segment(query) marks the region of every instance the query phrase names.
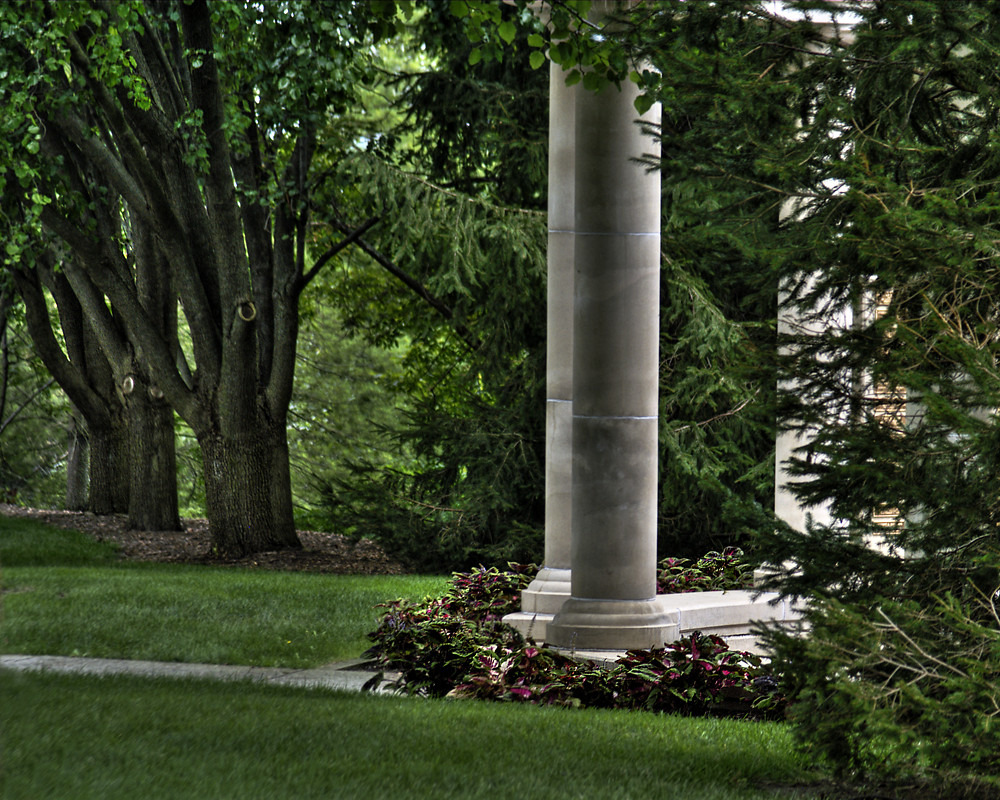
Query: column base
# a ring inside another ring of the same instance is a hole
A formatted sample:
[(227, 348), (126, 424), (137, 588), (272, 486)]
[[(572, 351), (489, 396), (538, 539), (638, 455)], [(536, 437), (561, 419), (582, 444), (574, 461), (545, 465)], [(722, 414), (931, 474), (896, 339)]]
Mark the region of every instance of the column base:
[(526, 638), (530, 638), (539, 643), (545, 641), (548, 625), (571, 594), (571, 570), (567, 568), (555, 568), (543, 567), (522, 593), (521, 611), (506, 615), (502, 621), (516, 629)]
[(608, 600), (573, 598), (567, 600), (546, 630), (546, 643), (554, 648), (573, 651), (578, 650), (596, 651), (609, 650), (650, 649), (680, 638), (679, 627), (679, 615), (664, 602), (664, 595), (642, 600)]
[[(647, 608), (650, 601), (591, 601), (574, 599), (566, 616), (559, 614), (561, 620), (569, 619), (571, 623), (562, 622), (561, 631), (552, 628), (554, 617), (550, 614), (518, 612), (504, 617), (504, 621), (535, 641), (562, 650), (572, 652), (575, 657), (611, 663), (626, 650), (658, 647), (697, 632), (722, 636), (731, 649), (767, 655), (754, 629), (759, 624), (776, 625), (794, 632), (802, 627), (802, 608), (789, 599), (782, 599), (777, 593), (734, 590), (662, 595), (657, 597), (654, 609)], [(608, 607), (626, 605), (633, 607), (637, 602), (640, 606), (638, 615)], [(657, 625), (658, 612), (666, 615), (665, 634)], [(618, 614), (627, 615), (624, 625), (615, 624)], [(653, 644), (648, 643), (661, 635), (665, 637)], [(609, 646), (610, 641), (622, 643)]]
[(556, 614), (571, 594), (571, 570), (567, 568), (557, 568), (543, 567), (522, 593), (522, 600), (521, 611), (528, 614)]
[(537, 644), (545, 643), (549, 624), (554, 618), (553, 614), (528, 613), (522, 611), (505, 615), (502, 619), (503, 623), (517, 630), (525, 639), (529, 639)]

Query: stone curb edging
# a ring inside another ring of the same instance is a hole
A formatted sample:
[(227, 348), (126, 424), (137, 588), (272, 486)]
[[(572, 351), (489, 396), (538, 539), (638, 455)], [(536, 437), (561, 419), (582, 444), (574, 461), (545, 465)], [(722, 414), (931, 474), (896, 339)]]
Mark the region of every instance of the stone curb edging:
[[(49, 672), (98, 676), (123, 675), (152, 678), (200, 679), (222, 681), (247, 681), (278, 685), (360, 692), (376, 673), (356, 668), (366, 663), (361, 659), (307, 669), (201, 664), (79, 657), (21, 655), (0, 655), (0, 670)], [(384, 679), (374, 692), (387, 693), (392, 691), (392, 681)]]

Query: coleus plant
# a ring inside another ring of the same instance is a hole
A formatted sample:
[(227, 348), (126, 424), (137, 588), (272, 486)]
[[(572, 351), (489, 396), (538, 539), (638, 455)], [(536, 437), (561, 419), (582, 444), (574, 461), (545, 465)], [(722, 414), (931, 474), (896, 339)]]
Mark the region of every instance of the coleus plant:
[[(785, 703), (777, 680), (768, 673), (759, 656), (729, 649), (721, 638), (696, 632), (659, 650), (631, 650), (612, 668), (575, 660), (562, 653), (535, 644), (501, 622), (502, 616), (518, 608), (520, 590), (526, 586), (534, 569), (513, 564), (509, 572), (483, 568), (455, 575), (446, 595), (416, 603), (396, 601), (389, 604), (377, 630), (368, 635), (375, 644), (367, 653), (382, 670), (368, 685), (378, 685), (385, 671), (399, 672), (395, 687), (406, 693), (552, 705), (639, 709), (695, 715), (719, 713), (758, 718), (781, 716)], [(695, 584), (738, 582), (745, 571), (736, 569), (740, 555), (736, 551), (708, 555), (697, 563), (711, 576)]]
[(753, 573), (752, 566), (745, 561), (743, 550), (735, 547), (727, 547), (722, 552), (711, 551), (700, 558), (691, 566), (686, 558), (666, 558), (659, 563), (657, 573), (657, 590), (659, 594), (746, 589), (752, 585)]

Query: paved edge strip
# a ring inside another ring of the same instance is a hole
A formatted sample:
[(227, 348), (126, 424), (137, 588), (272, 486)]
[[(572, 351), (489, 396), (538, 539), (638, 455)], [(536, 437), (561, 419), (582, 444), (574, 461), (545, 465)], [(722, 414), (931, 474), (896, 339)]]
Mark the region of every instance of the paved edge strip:
[[(362, 691), (364, 684), (375, 676), (372, 672), (346, 668), (358, 665), (357, 661), (328, 665), (320, 668), (304, 669), (202, 664), (79, 657), (21, 655), (0, 655), (0, 669), (19, 671), (36, 671), (99, 676), (120, 675), (154, 678), (200, 679), (222, 681), (247, 681), (278, 685), (331, 689), (356, 692)], [(392, 692), (392, 685), (384, 680), (376, 690), (380, 693)]]

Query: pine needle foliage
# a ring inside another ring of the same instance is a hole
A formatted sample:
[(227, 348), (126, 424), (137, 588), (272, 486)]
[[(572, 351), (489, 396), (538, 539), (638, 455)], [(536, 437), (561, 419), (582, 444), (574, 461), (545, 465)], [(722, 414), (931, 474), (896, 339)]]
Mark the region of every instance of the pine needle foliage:
[[(334, 166), (338, 189), (329, 199), (336, 218), (351, 222), (378, 217), (362, 248), (337, 274), (331, 297), (352, 334), (402, 355), (394, 390), (402, 399), (403, 421), (379, 429), (395, 455), (390, 466), (360, 457), (350, 462), (350, 474), (326, 486), (327, 503), (336, 529), (377, 538), (397, 556), (425, 569), (464, 569), (478, 563), (539, 562), (542, 553), (544, 422), (545, 247), (545, 184), (547, 153), (547, 71), (531, 69), (525, 59), (475, 60), (462, 21), (445, 2), (422, 5), (399, 40), (408, 69), (384, 75), (386, 94), (393, 98), (396, 123), (372, 138), (366, 154)], [(517, 30), (512, 47), (524, 47), (528, 30)], [(517, 15), (517, 9), (504, 5), (496, 11), (505, 20)]]
[(794, 132), (796, 96), (785, 83), (760, 78), (789, 69), (804, 34), (775, 23), (752, 4), (665, 2), (632, 29), (634, 62), (656, 68), (634, 76), (662, 105), (662, 125), (649, 132), (659, 139), (661, 154), (646, 161), (661, 172), (663, 188), (661, 303), (661, 480), (659, 539), (662, 554), (695, 556), (709, 547), (749, 546), (753, 536), (771, 526), (774, 420), (771, 400), (775, 378), (771, 364), (778, 279), (772, 267), (781, 203), (770, 186), (777, 180), (773, 166), (759, 157)]
[[(1000, 541), (997, 498), (1000, 316), (1000, 268), (996, 247), (1000, 230), (1000, 169), (995, 142), (1000, 102), (1000, 82), (994, 69), (1000, 34), (995, 12), (974, 2), (843, 3), (857, 16), (851, 39), (821, 41), (786, 79), (799, 93), (804, 122), (798, 134), (764, 156), (790, 199), (775, 256), (799, 326), (783, 339), (781, 415), (788, 427), (805, 435), (791, 466), (800, 503), (829, 507), (834, 524), (812, 524), (804, 534), (781, 527), (761, 543), (766, 556), (796, 566), (780, 581), (784, 592), (805, 598), (810, 635), (797, 638), (772, 632), (772, 645), (798, 684), (793, 716), (802, 742), (847, 773), (944, 780), (946, 797), (990, 796), (982, 777), (998, 774), (1000, 686)], [(899, 521), (887, 528), (878, 518), (891, 510)]]
[(369, 235), (371, 250), (380, 260), (360, 257), (343, 268), (334, 293), (348, 327), (376, 344), (401, 344), (405, 350), (400, 381), (409, 398), (405, 423), (386, 433), (413, 459), (411, 465), (389, 469), (362, 461), (352, 465), (353, 475), (327, 488), (332, 521), (340, 529), (378, 538), (398, 555), (425, 569), (539, 557), (543, 508), (544, 313), (545, 238), (544, 215), (503, 207), (439, 187), (369, 155), (341, 165), (346, 177), (340, 182), (360, 188), (342, 202), (359, 219), (377, 213), (385, 221)]
[[(350, 324), (384, 345), (407, 338), (411, 425), (398, 432), (398, 442), (436, 467), (373, 472), (333, 503), (372, 536), (391, 534), (404, 545), (404, 530), (418, 530), (413, 542), (453, 541), (467, 524), (488, 531), (489, 547), (472, 549), (466, 562), (452, 549), (446, 566), (455, 569), (480, 561), (540, 559), (519, 532), (540, 526), (542, 364), (538, 348), (544, 335), (542, 284), (525, 278), (524, 213), (511, 207), (536, 208), (544, 201), (544, 71), (529, 72), (520, 56), (531, 26), (520, 26), (506, 58), (469, 63), (470, 43), (431, 8), (420, 34), (439, 55), (438, 68), (417, 76), (403, 94), (410, 111), (396, 138), (383, 137), (365, 161), (355, 162), (356, 184), (371, 186), (352, 199), (355, 220), (382, 211), (394, 224), (376, 228), (380, 251), (412, 281), (404, 291), (382, 269), (353, 269), (343, 289)], [(764, 185), (774, 176), (756, 163), (761, 141), (777, 140), (796, 123), (788, 90), (771, 82), (753, 82), (771, 67), (774, 54), (755, 47), (777, 33), (800, 42), (802, 34), (761, 24), (766, 19), (729, 4), (660, 3), (643, 30), (638, 56), (657, 65), (664, 82), (657, 90), (667, 112), (663, 128), (649, 133), (662, 139), (663, 157), (649, 164), (662, 170), (664, 185), (662, 308), (660, 553), (687, 557), (749, 541), (751, 535), (768, 527), (772, 490), (773, 416), (766, 402), (775, 379), (769, 363), (777, 282), (763, 244), (777, 232), (779, 203)], [(474, 497), (498, 505), (483, 516), (470, 515), (464, 492), (471, 491), (469, 451), (475, 442), (476, 457), (503, 486), (481, 484)], [(491, 374), (495, 364), (521, 364), (522, 375)], [(460, 400), (447, 387), (459, 379), (470, 389)], [(462, 208), (479, 208), (475, 228), (464, 220)], [(437, 547), (413, 544), (414, 555), (424, 558)], [(417, 149), (406, 149), (407, 136), (419, 132)], [(374, 523), (389, 508), (405, 512)], [(462, 492), (441, 493), (443, 485), (462, 486)], [(483, 526), (477, 519), (517, 520)], [(743, 103), (749, 86), (756, 92), (753, 103)], [(377, 497), (358, 491), (380, 485)]]
[(509, 207), (544, 210), (546, 198), (548, 69), (533, 69), (525, 55), (534, 29), (542, 24), (535, 15), (521, 11), (511, 4), (501, 4), (495, 9), (502, 24), (518, 20), (504, 59), (477, 59), (462, 19), (455, 14), (451, 3), (428, 3), (411, 27), (412, 35), (434, 62), (434, 67), (413, 74), (396, 76), (395, 82), (402, 85), (400, 105), (405, 111), (403, 123), (387, 137), (391, 144), (382, 151), (399, 163), (405, 163), (439, 185), (472, 196), (485, 197)]

